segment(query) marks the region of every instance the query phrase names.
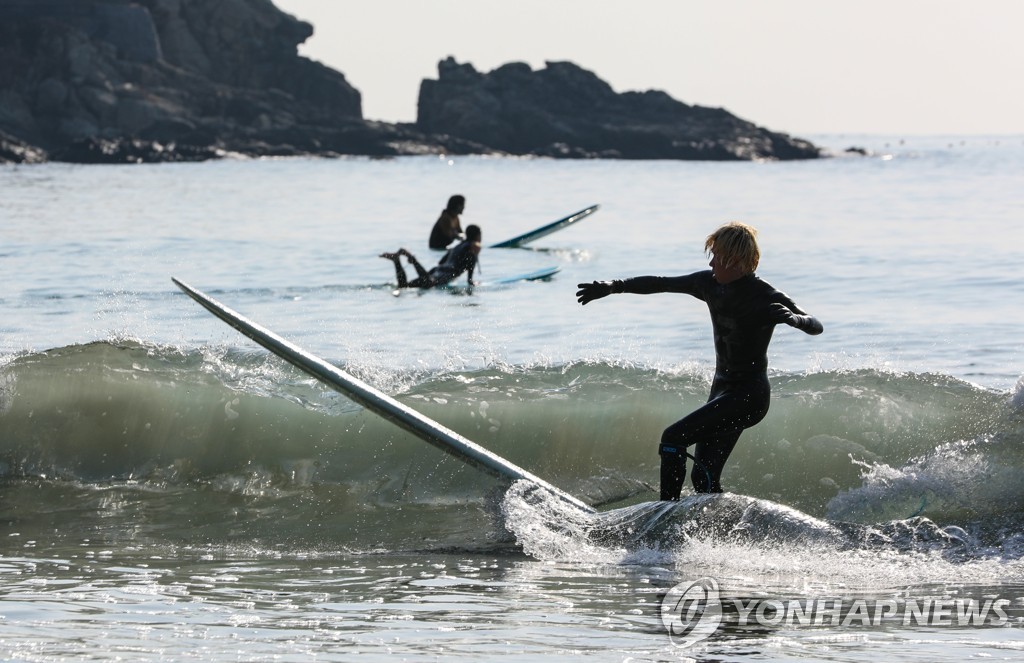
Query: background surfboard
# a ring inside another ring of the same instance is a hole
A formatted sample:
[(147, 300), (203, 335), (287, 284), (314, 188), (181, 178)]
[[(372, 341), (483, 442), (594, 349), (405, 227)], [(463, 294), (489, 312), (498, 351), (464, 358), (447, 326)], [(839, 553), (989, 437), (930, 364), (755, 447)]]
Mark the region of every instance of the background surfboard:
[(533, 271), (521, 274), (485, 281), (480, 285), (502, 285), (514, 283), (522, 281), (531, 281), (547, 279), (559, 272), (560, 268), (556, 266), (550, 266)]
[(512, 238), (489, 246), (489, 248), (519, 248), (529, 243), (570, 226), (589, 216), (598, 210), (600, 206), (596, 204), (569, 215), (563, 218)]

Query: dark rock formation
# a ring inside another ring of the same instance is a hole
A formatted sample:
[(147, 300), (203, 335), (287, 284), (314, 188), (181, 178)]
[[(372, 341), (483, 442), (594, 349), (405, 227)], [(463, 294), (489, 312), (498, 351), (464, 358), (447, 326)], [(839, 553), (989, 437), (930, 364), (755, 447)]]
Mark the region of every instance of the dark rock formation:
[(0, 164), (5, 163), (41, 163), (47, 161), (47, 156), (45, 152), (38, 148), (6, 134), (0, 131)]
[(659, 91), (615, 93), (610, 86), (592, 73), (569, 62), (548, 62), (545, 69), (534, 71), (525, 63), (509, 63), (487, 74), (449, 58), (439, 64), (439, 79), (423, 81), (420, 92), (417, 127), (423, 132), (449, 134), (514, 154), (540, 154), (558, 157), (594, 157), (640, 159), (802, 159), (819, 157), (819, 150), (808, 142), (763, 129), (722, 109), (686, 105)]
[(521, 64), (510, 64), (486, 75), (450, 59), (441, 63), (439, 81), (424, 81), (420, 96), (420, 115), (418, 125), (374, 122), (362, 118), (360, 93), (337, 71), (298, 55), (298, 46), (312, 34), (312, 26), (277, 9), (269, 0), (0, 0), (0, 162), (33, 163), (49, 159), (87, 163), (123, 163), (204, 160), (234, 153), (252, 156), (355, 154), (377, 156), (435, 153), (506, 153), (578, 158), (588, 157), (733, 159), (744, 158), (804, 158), (817, 155), (812, 145), (760, 129), (721, 110), (686, 106), (659, 92), (617, 94), (594, 75), (569, 63), (552, 63), (538, 73)]
[(430, 151), (469, 152), (486, 149), (457, 139), (436, 141), (419, 135), (413, 128), (363, 121), (360, 95), (339, 72), (297, 55), (297, 46), (312, 34), (312, 26), (278, 10), (269, 0), (0, 0), (0, 161), (36, 161), (47, 158), (90, 163), (197, 160), (235, 152), (246, 155), (345, 154), (389, 155)]

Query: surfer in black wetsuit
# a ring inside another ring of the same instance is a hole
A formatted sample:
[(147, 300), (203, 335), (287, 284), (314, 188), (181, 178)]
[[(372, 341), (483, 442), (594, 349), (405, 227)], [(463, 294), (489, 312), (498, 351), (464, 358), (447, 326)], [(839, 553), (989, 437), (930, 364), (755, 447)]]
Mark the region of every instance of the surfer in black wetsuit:
[(739, 223), (728, 223), (706, 238), (705, 249), (711, 256), (710, 270), (674, 277), (641, 276), (624, 280), (598, 281), (578, 285), (577, 300), (582, 304), (613, 294), (683, 293), (691, 295), (706, 302), (711, 316), (716, 354), (716, 369), (707, 403), (665, 430), (660, 443), (661, 471), (660, 500), (678, 500), (685, 480), (687, 447), (694, 446), (691, 480), (696, 493), (722, 493), (720, 478), (726, 461), (743, 431), (761, 421), (769, 409), (770, 387), (767, 375), (767, 350), (776, 324), (787, 324), (812, 335), (822, 334), (823, 326), (816, 318), (800, 309), (789, 297), (754, 275), (760, 257), (755, 228)]
[[(412, 254), (403, 247), (396, 252), (382, 253), (380, 257), (393, 261), (399, 288), (429, 288), (448, 284), (464, 272), (468, 272), (467, 281), (470, 286), (474, 285), (473, 274), (478, 262), (478, 258), (481, 248), (482, 231), (477, 225), (471, 225), (466, 228), (466, 239), (445, 254), (438, 265), (427, 271)], [(409, 281), (399, 258), (404, 255), (417, 272), (417, 278)]]
[(446, 208), (442, 211), (431, 232), (429, 240), (429, 248), (437, 250), (445, 249), (456, 239), (461, 239), (463, 232), (459, 217), (465, 209), (465, 197), (461, 195), (454, 195), (449, 198)]

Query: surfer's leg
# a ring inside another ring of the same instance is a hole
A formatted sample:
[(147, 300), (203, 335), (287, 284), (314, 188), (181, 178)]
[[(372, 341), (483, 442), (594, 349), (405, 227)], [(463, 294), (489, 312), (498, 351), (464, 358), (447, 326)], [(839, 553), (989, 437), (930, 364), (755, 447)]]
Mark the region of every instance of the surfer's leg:
[(659, 452), (661, 458), (660, 481), (660, 501), (675, 501), (679, 499), (686, 476), (686, 455), (677, 452), (675, 448), (663, 445)]
[(379, 256), (382, 258), (388, 259), (393, 262), (395, 269), (399, 289), (409, 287), (407, 276), (404, 269), (400, 263), (399, 257), (404, 248), (397, 253), (384, 253)]
[(659, 454), (661, 458), (661, 500), (666, 501), (678, 500), (686, 478), (686, 452), (687, 448), (710, 436), (718, 434), (727, 419), (729, 408), (724, 396), (716, 393), (713, 388), (712, 396), (707, 403), (664, 430), (659, 448)]
[(727, 459), (743, 430), (759, 422), (767, 412), (770, 393), (767, 378), (757, 377), (743, 383), (727, 383), (717, 380), (713, 383), (711, 396), (707, 403), (668, 428), (663, 433), (659, 450), (662, 462), (662, 500), (678, 500), (685, 477), (686, 448), (696, 445), (694, 456), (696, 461), (690, 475), (696, 492), (721, 492), (720, 475)]
[[(660, 484), (660, 500), (665, 501), (674, 501), (679, 499), (686, 477), (686, 448), (692, 445), (694, 449), (694, 465), (691, 472), (691, 480), (696, 493), (721, 492), (720, 477), (726, 461), (741, 433), (743, 428), (715, 435), (707, 426), (701, 423), (713, 418), (707, 415), (716, 413), (699, 410), (665, 430), (659, 449), (661, 459)], [(703, 439), (697, 440), (698, 435)]]
[(419, 262), (414, 255), (402, 247), (398, 253), (401, 255), (405, 255), (409, 263), (413, 266), (417, 273), (418, 279), (422, 282), (426, 282), (430, 280), (429, 273)]
[(727, 460), (739, 439), (742, 429), (729, 434), (725, 434), (709, 440), (698, 442), (694, 448), (694, 456), (695, 462), (691, 474), (691, 480), (696, 493), (719, 493), (723, 492), (721, 485), (721, 475)]
[(761, 421), (768, 412), (770, 400), (770, 386), (766, 376), (760, 376), (723, 386), (720, 395), (707, 404), (715, 403), (714, 416), (705, 425), (704, 432), (694, 446), (693, 457), (695, 461), (690, 477), (695, 491), (699, 493), (722, 493), (721, 475), (727, 461), (743, 431)]

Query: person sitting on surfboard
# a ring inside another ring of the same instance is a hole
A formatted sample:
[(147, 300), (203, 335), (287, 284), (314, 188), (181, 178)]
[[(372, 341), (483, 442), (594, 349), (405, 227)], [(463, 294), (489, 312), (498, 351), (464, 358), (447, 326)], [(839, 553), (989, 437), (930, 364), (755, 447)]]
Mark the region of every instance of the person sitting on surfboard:
[(764, 418), (769, 408), (770, 388), (767, 373), (767, 350), (776, 324), (787, 324), (811, 335), (822, 334), (823, 326), (815, 317), (800, 309), (789, 297), (754, 275), (760, 257), (755, 228), (734, 222), (722, 226), (706, 238), (705, 251), (711, 255), (710, 269), (676, 277), (643, 276), (626, 279), (578, 284), (577, 299), (582, 305), (611, 294), (626, 293), (640, 294), (669, 293), (687, 294), (706, 302), (711, 316), (716, 355), (716, 369), (707, 403), (664, 430), (659, 447), (661, 460), (660, 500), (678, 501), (685, 480), (687, 447), (694, 446), (691, 480), (697, 493), (722, 493), (720, 478), (726, 461), (744, 429), (754, 426)]
[[(481, 247), (482, 231), (477, 225), (471, 225), (466, 228), (466, 239), (445, 254), (438, 265), (426, 271), (413, 254), (403, 248), (393, 253), (384, 253), (379, 256), (393, 261), (399, 288), (429, 288), (448, 284), (464, 272), (468, 272), (468, 285), (474, 285), (473, 272), (477, 265)], [(417, 272), (418, 278), (409, 281), (399, 258), (404, 255)]]
[(465, 197), (461, 195), (454, 195), (449, 198), (447, 206), (441, 213), (434, 225), (430, 234), (429, 249), (441, 250), (445, 249), (456, 239), (461, 239), (463, 231), (460, 224), (459, 215), (465, 210)]

